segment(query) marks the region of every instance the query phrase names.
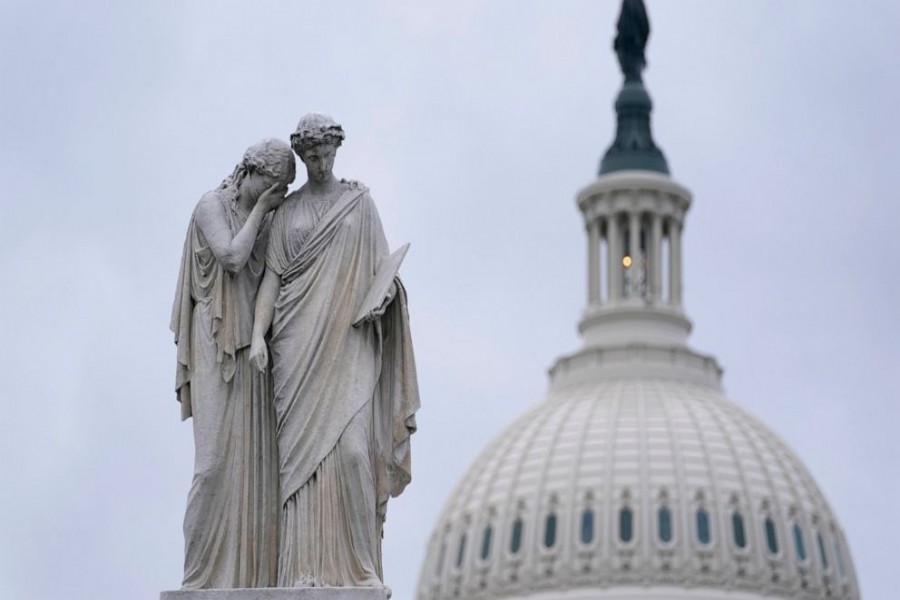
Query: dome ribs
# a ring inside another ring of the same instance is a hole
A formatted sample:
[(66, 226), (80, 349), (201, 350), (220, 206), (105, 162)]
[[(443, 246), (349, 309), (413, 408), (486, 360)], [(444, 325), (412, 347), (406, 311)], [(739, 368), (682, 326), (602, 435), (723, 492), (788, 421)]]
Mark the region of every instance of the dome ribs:
[(567, 515), (559, 510), (560, 506), (558, 499), (561, 489), (554, 490), (555, 482), (547, 483), (550, 479), (551, 466), (560, 459), (559, 446), (560, 438), (571, 416), (581, 404), (576, 397), (564, 403), (548, 403), (553, 409), (553, 417), (558, 420), (554, 424), (553, 419), (546, 419), (543, 426), (548, 430), (553, 429), (547, 444), (548, 450), (545, 454), (537, 485), (538, 493), (535, 498), (533, 525), (535, 540), (541, 540), (542, 529), (538, 528), (544, 524), (544, 517), (554, 510), (557, 516), (557, 542), (549, 549), (537, 542), (531, 546), (537, 549), (533, 554), (530, 563), (536, 567), (532, 569), (533, 573), (538, 574), (556, 571), (554, 557), (560, 553), (560, 546), (568, 547), (569, 531)]
[[(506, 497), (502, 504), (503, 509), (501, 515), (502, 526), (498, 528), (498, 539), (502, 539), (501, 547), (506, 548), (502, 554), (498, 553), (498, 560), (503, 561), (509, 556), (507, 542), (516, 516), (522, 514), (525, 524), (522, 543), (523, 547), (516, 557), (509, 560), (511, 571), (510, 575), (515, 578), (510, 587), (517, 590), (523, 583), (518, 574), (521, 568), (528, 558), (530, 548), (529, 537), (534, 526), (527, 517), (533, 508), (528, 505), (526, 499), (518, 495), (520, 479), (524, 465), (527, 461), (529, 449), (534, 447), (536, 439), (540, 432), (544, 420), (533, 418), (527, 423), (530, 427), (527, 431), (523, 431), (516, 436), (518, 442), (519, 438), (524, 442), (518, 446), (523, 449), (514, 466)], [(542, 414), (548, 409), (549, 403), (545, 402), (528, 413), (529, 418)], [(525, 505), (520, 509), (518, 505), (520, 500)]]
[[(690, 515), (689, 506), (687, 500), (690, 496), (687, 489), (687, 478), (684, 471), (685, 461), (683, 457), (679, 429), (676, 425), (676, 420), (672, 418), (672, 407), (662, 400), (659, 383), (654, 380), (652, 387), (667, 425), (668, 440), (675, 471), (676, 491), (674, 497), (670, 494), (668, 501), (669, 508), (674, 507), (675, 521), (680, 523), (680, 527), (674, 527), (673, 538), (673, 544), (682, 547), (681, 559), (691, 556), (690, 540), (688, 534), (691, 530), (689, 526)], [(684, 412), (683, 399), (678, 397), (679, 408)], [(680, 566), (677, 562), (675, 568)]]
[[(735, 587), (751, 590), (755, 581), (754, 573), (745, 571), (741, 577), (741, 564), (746, 562), (746, 558), (758, 544), (756, 537), (756, 528), (758, 524), (752, 509), (751, 490), (744, 463), (731, 434), (740, 433), (734, 426), (723, 403), (709, 403), (710, 415), (716, 423), (720, 432), (724, 433), (724, 438), (740, 481), (740, 489), (733, 490), (728, 493), (729, 498), (720, 498), (723, 508), (729, 507), (719, 513), (721, 530), (723, 534), (723, 552), (730, 555), (726, 564), (731, 563), (735, 570), (732, 575)], [(747, 548), (741, 549), (735, 547), (730, 520), (733, 508), (740, 509), (746, 523), (748, 519), (752, 527), (746, 527)]]
[[(596, 401), (590, 402), (590, 395), (586, 393), (583, 402), (589, 405), (588, 414), (579, 433), (578, 450), (575, 454), (575, 458), (568, 487), (569, 501), (569, 511), (574, 523), (577, 517), (580, 526), (581, 512), (589, 507), (594, 513), (594, 533), (586, 549), (579, 538), (576, 543), (570, 544), (568, 550), (575, 559), (581, 554), (580, 550), (584, 550), (584, 559), (578, 561), (581, 567), (574, 570), (578, 574), (598, 568), (597, 559), (600, 554), (596, 549), (600, 544), (597, 538), (603, 538), (603, 532), (608, 531), (608, 526), (604, 526), (601, 508), (602, 504), (596, 499), (605, 497), (595, 490), (588, 478), (583, 477), (582, 469), (591, 432), (595, 427), (597, 416), (604, 414), (600, 409), (603, 403)], [(611, 420), (607, 420), (608, 433), (607, 438), (611, 436), (612, 429)], [(606, 481), (604, 476), (600, 481)], [(601, 534), (597, 535), (598, 528)]]
[[(707, 507), (713, 515), (713, 520), (724, 514), (723, 505), (724, 494), (720, 487), (710, 448), (706, 438), (706, 430), (701, 426), (697, 412), (697, 405), (703, 401), (689, 397), (686, 400), (682, 399), (688, 415), (694, 425), (696, 435), (699, 441), (702, 450), (703, 460), (707, 467), (709, 491), (705, 496)], [(718, 548), (719, 558), (719, 563), (727, 558), (724, 554), (727, 547), (727, 531), (720, 517), (718, 527), (712, 532), (711, 541), (713, 548)], [(709, 579), (709, 575), (701, 571), (699, 579)]]
[[(770, 458), (777, 462), (779, 468), (783, 469), (779, 452), (768, 444), (765, 453), (760, 447), (761, 440), (757, 422), (748, 415), (742, 415), (748, 426), (740, 430), (756, 458), (756, 462), (761, 468), (769, 488), (769, 492), (751, 500), (750, 508), (755, 520), (755, 533), (761, 537), (766, 518), (774, 512), (776, 518), (773, 522), (777, 536), (783, 540), (785, 535), (778, 536), (778, 530), (786, 528), (778, 526), (786, 520), (787, 512), (781, 501), (782, 491), (774, 480), (769, 462)], [(787, 561), (779, 560), (772, 560), (767, 551), (767, 546), (761, 538), (755, 550), (760, 566), (769, 576), (764, 579), (765, 585), (771, 589), (785, 590), (783, 569)], [(732, 412), (743, 412), (736, 406), (732, 406)], [(782, 556), (784, 555), (783, 548), (779, 548)]]

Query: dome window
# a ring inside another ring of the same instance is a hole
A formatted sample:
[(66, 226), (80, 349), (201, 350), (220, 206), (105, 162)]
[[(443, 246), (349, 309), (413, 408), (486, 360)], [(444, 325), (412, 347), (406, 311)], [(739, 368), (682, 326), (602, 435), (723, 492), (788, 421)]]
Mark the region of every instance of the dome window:
[(672, 527), (672, 514), (670, 509), (666, 506), (661, 506), (658, 511), (658, 531), (660, 540), (665, 543), (671, 542), (673, 536)]
[(518, 554), (521, 548), (523, 532), (523, 522), (521, 517), (517, 517), (513, 524), (510, 542), (510, 551), (513, 555)]
[(737, 547), (741, 549), (745, 548), (747, 544), (746, 534), (744, 524), (744, 520), (742, 516), (739, 512), (734, 512), (732, 515), (732, 525), (734, 542)]
[(793, 528), (793, 534), (795, 551), (797, 560), (801, 562), (807, 560), (807, 553), (806, 551), (803, 533), (798, 523), (794, 523)]
[(711, 535), (709, 514), (705, 508), (698, 508), (696, 514), (696, 522), (697, 538), (699, 543), (704, 546), (709, 544), (711, 540)]
[(771, 554), (778, 554), (779, 548), (777, 537), (777, 533), (774, 522), (771, 517), (767, 517), (764, 525), (767, 545), (768, 549)]
[(483, 561), (488, 559), (490, 555), (492, 536), (492, 529), (491, 525), (487, 525), (484, 530), (482, 538), (482, 541), (480, 557)]
[(817, 542), (819, 554), (820, 561), (823, 569), (827, 570), (829, 567), (828, 559), (824, 542), (821, 532), (817, 532)]
[(466, 545), (467, 537), (464, 532), (460, 539), (456, 561), (456, 567), (461, 568), (463, 564), (465, 556), (465, 549)]
[(556, 539), (556, 533), (557, 517), (555, 513), (551, 513), (545, 518), (544, 539), (543, 541), (546, 548), (551, 548), (555, 545)]
[(633, 537), (633, 511), (628, 507), (624, 507), (620, 509), (619, 518), (619, 537), (622, 542), (627, 543), (631, 541)]
[(580, 538), (582, 544), (588, 545), (594, 540), (594, 513), (592, 509), (586, 508), (582, 513), (581, 517)]

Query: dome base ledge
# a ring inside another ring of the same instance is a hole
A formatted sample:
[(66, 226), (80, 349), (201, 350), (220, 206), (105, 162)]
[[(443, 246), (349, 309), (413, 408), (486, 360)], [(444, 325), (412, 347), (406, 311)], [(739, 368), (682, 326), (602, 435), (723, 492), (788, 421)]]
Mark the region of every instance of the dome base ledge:
[(684, 346), (662, 346), (637, 343), (611, 347), (587, 347), (571, 355), (559, 358), (549, 371), (550, 389), (556, 390), (575, 385), (619, 379), (675, 379), (721, 389), (721, 379), (723, 371), (714, 357), (699, 354)]
[(607, 347), (624, 345), (630, 343), (654, 344), (668, 346), (686, 346), (691, 329), (691, 324), (679, 307), (649, 303), (641, 299), (622, 301), (612, 305), (591, 306), (587, 309), (580, 320), (578, 328), (587, 346)]

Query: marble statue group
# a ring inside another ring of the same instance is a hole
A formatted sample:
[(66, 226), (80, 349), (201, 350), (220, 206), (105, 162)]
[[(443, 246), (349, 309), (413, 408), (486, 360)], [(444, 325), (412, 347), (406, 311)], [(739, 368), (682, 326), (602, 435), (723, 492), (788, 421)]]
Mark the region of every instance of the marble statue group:
[[(388, 498), (399, 495), (410, 481), (410, 442), (419, 401), (405, 290), (396, 274), (398, 253), (391, 255), (375, 205), (365, 185), (336, 178), (333, 172), (334, 158), (345, 136), (342, 127), (325, 114), (304, 115), (288, 143), (272, 138), (250, 146), (230, 176), (200, 199), (190, 220), (183, 252), (171, 324), (177, 346), (176, 390), (184, 419), (192, 417), (195, 446), (195, 468), (184, 521), (185, 549), (183, 589), (278, 587), (384, 587), (381, 564), (381, 538)], [(295, 153), (306, 168), (307, 181), (295, 191), (287, 193), (296, 173)]]

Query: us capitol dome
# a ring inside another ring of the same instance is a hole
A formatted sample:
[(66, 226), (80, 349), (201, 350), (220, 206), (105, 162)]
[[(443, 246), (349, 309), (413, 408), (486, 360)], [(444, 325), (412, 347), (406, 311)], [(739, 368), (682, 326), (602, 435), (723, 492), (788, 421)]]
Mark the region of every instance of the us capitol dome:
[(550, 370), (550, 389), (544, 401), (514, 422), (483, 451), (450, 495), (431, 535), (417, 586), (417, 600), (494, 599), (565, 600), (684, 599), (724, 600), (860, 598), (856, 577), (845, 535), (816, 482), (795, 454), (769, 429), (722, 394), (720, 367), (714, 357), (696, 352), (686, 344), (691, 325), (682, 308), (682, 232), (692, 193), (670, 177), (666, 159), (651, 137), (651, 102), (641, 80), (643, 49), (649, 29), (641, 0), (625, 0), (615, 45), (626, 80), (616, 102), (618, 121), (616, 138), (602, 160), (599, 176), (576, 195), (588, 237), (588, 304), (578, 326), (584, 343), (579, 351), (559, 359)]

